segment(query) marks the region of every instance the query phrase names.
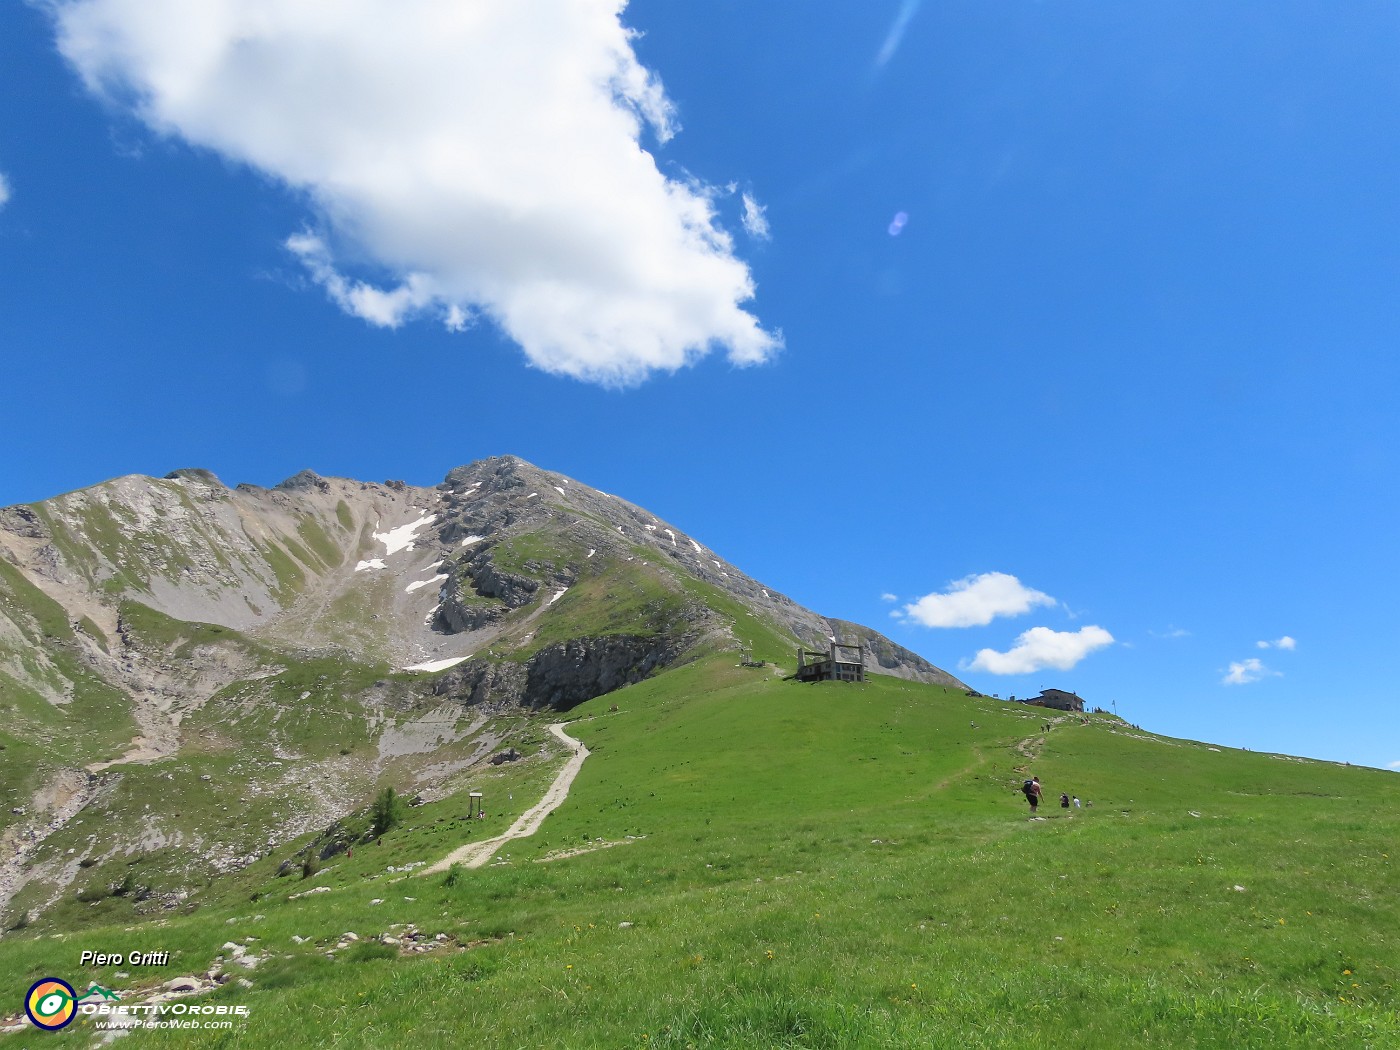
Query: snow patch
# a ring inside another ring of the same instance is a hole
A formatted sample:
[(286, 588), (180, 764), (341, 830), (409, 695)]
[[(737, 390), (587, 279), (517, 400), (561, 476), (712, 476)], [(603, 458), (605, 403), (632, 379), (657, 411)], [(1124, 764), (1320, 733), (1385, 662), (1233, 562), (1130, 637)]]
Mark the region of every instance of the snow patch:
[(621, 533), (624, 531), (624, 526), (620, 525), (616, 526), (618, 532)]
[(404, 667), (403, 671), (417, 671), (436, 672), (454, 666), (471, 658), (470, 654), (466, 656), (430, 661)]
[(418, 581), (409, 584), (405, 589), (405, 593), (411, 593), (419, 589), (448, 579), (448, 576), (444, 574), (439, 574), (428, 580)]
[(587, 552), (586, 558), (592, 558), (597, 551), (594, 549), (589, 549), (588, 554)]
[(413, 550), (417, 531), (435, 520), (435, 515), (426, 514), (416, 520), (384, 533), (375, 532), (372, 537), (386, 546), (386, 556), (392, 555), (402, 550)]
[(539, 494), (536, 492), (532, 492), (525, 498), (529, 499), (536, 498)]
[(354, 571), (358, 572), (373, 569), (383, 569), (387, 567), (381, 559), (376, 558), (358, 562)]
[(472, 535), (467, 537), (466, 537), (461, 541), (461, 545), (464, 546), (479, 542), (485, 539), (486, 537), (478, 535)]
[(657, 526), (653, 524), (643, 525), (643, 528), (649, 531), (656, 531)]
[(562, 495), (566, 495), (565, 491), (562, 487), (555, 485), (557, 486), (552, 486)]
[(662, 529), (669, 537), (674, 547), (676, 544), (676, 535), (672, 530), (668, 529)]
[(696, 553), (703, 553), (703, 548), (697, 543), (693, 540), (689, 540)]
[(552, 605), (564, 595), (568, 589), (568, 587), (557, 589), (549, 599), (545, 605)]

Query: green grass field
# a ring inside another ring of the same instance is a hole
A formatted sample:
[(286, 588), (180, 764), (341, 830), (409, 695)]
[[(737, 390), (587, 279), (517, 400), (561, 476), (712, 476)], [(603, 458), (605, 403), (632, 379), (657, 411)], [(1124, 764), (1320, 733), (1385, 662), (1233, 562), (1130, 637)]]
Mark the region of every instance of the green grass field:
[[(788, 683), (767, 670), (732, 667), (732, 656), (703, 659), (574, 709), (570, 731), (592, 750), (567, 800), (534, 837), (509, 844), (493, 865), (424, 877), (400, 870), (501, 831), (542, 794), (565, 755), (540, 753), (547, 715), (519, 728), (526, 760), (481, 775), (489, 819), (466, 822), (463, 795), (409, 810), (404, 824), (309, 879), (273, 874), (296, 845), (212, 886), (182, 909), (148, 921), (65, 907), (62, 926), (41, 923), (0, 940), (0, 986), (13, 989), (0, 1014), (17, 1012), (24, 989), (44, 975), (128, 989), (207, 969), (230, 939), (268, 957), (256, 968), (199, 1001), (248, 1005), (249, 1017), (227, 1032), (144, 1032), (130, 1045), (289, 1046), (639, 1047), (1376, 1048), (1400, 1046), (1395, 987), (1400, 974), (1400, 881), (1394, 861), (1400, 776), (1158, 738), (1101, 715), (1042, 726), (1053, 713), (882, 677), (864, 685)], [(172, 967), (116, 980), (112, 968), (79, 968), (82, 949), (172, 951)], [(0, 1036), (0, 1048), (91, 1043), (93, 1029), (76, 1024), (62, 1034)], [(365, 942), (409, 925), (438, 948), (417, 956)], [(1048, 800), (1032, 821), (1017, 789), (1029, 770), (1040, 775)], [(1067, 813), (1051, 802), (1063, 789), (1093, 804)], [(347, 930), (362, 942), (335, 950)]]

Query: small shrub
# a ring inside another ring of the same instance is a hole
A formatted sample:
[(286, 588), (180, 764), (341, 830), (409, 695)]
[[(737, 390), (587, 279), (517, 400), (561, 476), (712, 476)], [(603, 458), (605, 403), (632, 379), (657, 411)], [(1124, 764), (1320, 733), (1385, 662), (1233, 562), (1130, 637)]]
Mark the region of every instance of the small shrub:
[(132, 895), (137, 889), (134, 873), (128, 872), (121, 882), (112, 884), (110, 888), (110, 895), (114, 897), (123, 897)]
[(401, 822), (403, 814), (403, 805), (392, 787), (386, 787), (376, 798), (371, 811), (371, 837), (377, 838)]
[(308, 854), (303, 861), (301, 867), (302, 879), (307, 879), (315, 875), (319, 869), (319, 864), (317, 859), (314, 854)]
[(454, 863), (450, 867), (443, 881), (444, 888), (452, 888), (458, 885), (463, 880), (465, 873), (459, 864)]

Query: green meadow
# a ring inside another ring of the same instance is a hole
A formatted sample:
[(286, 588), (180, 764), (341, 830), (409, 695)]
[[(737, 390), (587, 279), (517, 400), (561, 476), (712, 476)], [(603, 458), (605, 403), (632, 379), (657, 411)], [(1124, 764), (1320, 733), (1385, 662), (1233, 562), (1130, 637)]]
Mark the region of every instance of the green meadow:
[[(247, 1005), (250, 1015), (228, 1032), (138, 1032), (129, 1045), (323, 1046), (871, 1048), (1390, 1047), (1400, 1045), (1399, 777), (1392, 773), (1212, 747), (1143, 733), (1110, 716), (1072, 717), (883, 677), (864, 684), (801, 685), (716, 655), (521, 728), (526, 760), (480, 774), (488, 818), (467, 821), (465, 794), (408, 810), (401, 825), (307, 878), (275, 872), (298, 844), (212, 885), (176, 911), (141, 917), (124, 901), (70, 908), (0, 940), (0, 1014), (13, 1016), (28, 985), (43, 976), (129, 989), (208, 969), (230, 940), (265, 958), (198, 1001)], [(560, 719), (592, 750), (566, 801), (533, 837), (509, 843), (487, 867), (423, 876), (401, 870), (502, 831), (541, 796), (566, 757), (543, 729)], [(171, 967), (116, 979), (112, 968), (80, 968), (82, 949), (171, 951)], [(94, 1030), (79, 1023), (54, 1036), (25, 1031), (0, 1038), (0, 1048), (91, 1044)], [(415, 955), (375, 939), (414, 929), (434, 949)], [(1034, 771), (1048, 799), (1033, 821), (1018, 788)], [(1064, 790), (1092, 804), (1066, 812), (1055, 801)]]

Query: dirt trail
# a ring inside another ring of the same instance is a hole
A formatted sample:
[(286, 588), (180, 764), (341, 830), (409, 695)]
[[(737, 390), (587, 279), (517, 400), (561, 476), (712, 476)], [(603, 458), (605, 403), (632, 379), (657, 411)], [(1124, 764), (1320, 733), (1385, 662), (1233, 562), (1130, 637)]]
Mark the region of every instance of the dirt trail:
[[(1042, 728), (1038, 733), (1023, 739), (1013, 745), (1014, 750), (1029, 762), (1033, 762), (1039, 757), (1039, 753), (1045, 744), (1048, 731)], [(1052, 732), (1061, 723), (1080, 716), (1067, 714), (1045, 719)], [(1017, 766), (1016, 770), (1023, 773), (1027, 766)]]
[(521, 815), (506, 832), (491, 839), (463, 845), (438, 862), (416, 873), (426, 875), (446, 870), (455, 863), (469, 869), (482, 867), (507, 842), (534, 834), (548, 814), (558, 807), (566, 798), (572, 783), (590, 753), (584, 745), (564, 732), (565, 723), (549, 725), (550, 731), (562, 742), (574, 749), (574, 753), (554, 781), (540, 802)]

